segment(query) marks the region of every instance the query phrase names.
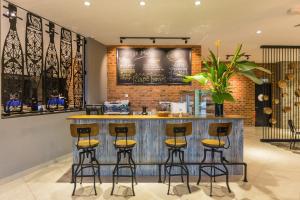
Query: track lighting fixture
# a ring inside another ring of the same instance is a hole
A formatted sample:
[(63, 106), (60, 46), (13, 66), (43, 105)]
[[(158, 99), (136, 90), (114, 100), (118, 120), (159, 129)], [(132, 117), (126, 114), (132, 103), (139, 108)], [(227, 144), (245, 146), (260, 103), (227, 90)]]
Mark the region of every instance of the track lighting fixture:
[[(242, 56), (245, 57), (248, 61), (250, 59), (251, 55), (250, 54), (246, 54)], [(229, 54), (226, 55), (226, 60), (227, 60), (235, 55)]]
[(148, 39), (152, 40), (152, 43), (155, 44), (156, 42), (156, 40), (171, 40), (169, 39), (174, 40), (183, 40), (185, 44), (187, 44), (189, 39), (192, 39), (189, 37), (128, 37), (122, 36), (124, 37), (120, 37), (120, 43), (123, 43), (123, 40), (130, 39)]

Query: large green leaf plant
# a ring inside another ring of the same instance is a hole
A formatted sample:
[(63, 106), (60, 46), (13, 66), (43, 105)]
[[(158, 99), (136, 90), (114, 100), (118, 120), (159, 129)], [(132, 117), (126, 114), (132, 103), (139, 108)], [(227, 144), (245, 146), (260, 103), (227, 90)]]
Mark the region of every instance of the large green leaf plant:
[(198, 81), (201, 85), (205, 85), (209, 84), (210, 90), (212, 94), (212, 99), (214, 103), (218, 104), (222, 104), (226, 101), (234, 101), (234, 97), (232, 95), (232, 88), (229, 81), (235, 75), (240, 75), (244, 76), (248, 78), (257, 84), (261, 84), (264, 82), (254, 74), (254, 70), (259, 70), (269, 74), (272, 72), (264, 68), (259, 66), (253, 62), (244, 59), (246, 53), (241, 53), (242, 45), (239, 45), (236, 50), (232, 58), (229, 62), (221, 62), (219, 57), (215, 55), (212, 51), (209, 51), (210, 54), (208, 58), (208, 61), (204, 62), (204, 68), (207, 69), (202, 72), (191, 76), (185, 76), (184, 79), (185, 82), (190, 82), (194, 80)]

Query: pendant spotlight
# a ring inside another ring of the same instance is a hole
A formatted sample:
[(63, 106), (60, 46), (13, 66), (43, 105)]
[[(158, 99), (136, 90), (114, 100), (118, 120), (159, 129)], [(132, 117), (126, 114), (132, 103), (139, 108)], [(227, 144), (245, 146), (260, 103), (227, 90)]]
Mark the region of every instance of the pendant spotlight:
[(139, 4), (141, 5), (139, 6), (145, 6), (146, 4), (147, 3), (143, 0), (141, 0)]
[(201, 1), (199, 0), (195, 0), (195, 4), (194, 2), (195, 6), (197, 6), (201, 5)]
[(183, 40), (186, 45), (188, 42), (188, 40), (192, 39), (189, 37), (131, 37), (123, 36), (121, 37), (120, 38), (120, 43), (122, 44), (124, 40), (129, 39), (140, 39), (144, 40), (146, 39), (151, 40), (154, 45), (156, 42), (156, 40)]

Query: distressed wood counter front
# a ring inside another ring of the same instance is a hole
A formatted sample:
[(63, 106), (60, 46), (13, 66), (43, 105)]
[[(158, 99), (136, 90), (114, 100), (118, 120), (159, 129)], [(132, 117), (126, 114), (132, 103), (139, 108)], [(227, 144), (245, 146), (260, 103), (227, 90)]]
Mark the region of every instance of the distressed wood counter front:
[[(72, 123), (78, 124), (89, 123), (98, 123), (100, 126), (100, 132), (99, 137), (101, 144), (97, 149), (97, 157), (101, 163), (108, 164), (112, 164), (116, 163), (116, 150), (113, 145), (114, 137), (110, 136), (108, 130), (108, 124), (111, 123), (134, 122), (136, 125), (136, 133), (135, 140), (138, 142), (133, 151), (133, 156), (136, 163), (143, 164), (148, 164), (163, 163), (167, 157), (167, 149), (163, 142), (166, 139), (165, 130), (166, 123), (174, 123), (193, 122), (193, 132), (192, 136), (187, 137), (188, 145), (187, 149), (185, 151), (185, 162), (192, 163), (200, 162), (203, 157), (203, 147), (200, 142), (200, 139), (209, 138), (208, 131), (209, 124), (215, 122), (232, 122), (233, 126), (231, 135), (230, 136), (231, 147), (223, 152), (228, 161), (238, 163), (243, 162), (243, 118), (242, 116), (230, 115), (222, 117), (206, 116), (172, 117), (159, 117), (155, 115), (80, 115), (75, 115), (67, 118)], [(137, 167), (137, 175), (158, 175), (158, 165), (141, 165)], [(243, 173), (242, 166), (227, 166), (231, 175), (242, 175)], [(101, 167), (101, 175), (112, 175), (113, 166)], [(78, 160), (78, 154), (75, 146), (77, 139), (73, 138), (73, 160), (76, 164)], [(194, 165), (189, 165), (189, 170), (191, 175), (198, 175), (198, 166)]]

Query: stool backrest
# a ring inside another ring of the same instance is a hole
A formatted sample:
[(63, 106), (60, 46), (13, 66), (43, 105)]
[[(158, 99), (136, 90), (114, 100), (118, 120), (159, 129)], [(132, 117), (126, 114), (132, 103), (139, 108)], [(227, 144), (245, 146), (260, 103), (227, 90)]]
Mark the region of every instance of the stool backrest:
[(166, 135), (170, 137), (184, 137), (192, 134), (192, 122), (188, 122), (186, 123), (179, 123), (173, 124), (175, 123), (170, 123), (166, 124)]
[(95, 136), (99, 135), (99, 124), (95, 123), (91, 123), (93, 124), (72, 124), (70, 125), (71, 135), (73, 137), (86, 137)]
[(121, 137), (134, 136), (136, 134), (136, 130), (135, 123), (109, 123), (109, 134), (112, 136)]
[(210, 136), (214, 136), (221, 137), (229, 136), (231, 134), (232, 130), (232, 123), (212, 123), (210, 124), (209, 125), (209, 131), (208, 131)]
[(290, 129), (290, 130), (293, 134), (296, 130), (292, 120), (288, 120), (288, 125)]

